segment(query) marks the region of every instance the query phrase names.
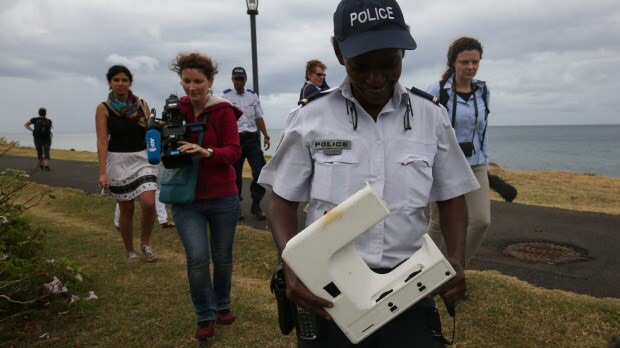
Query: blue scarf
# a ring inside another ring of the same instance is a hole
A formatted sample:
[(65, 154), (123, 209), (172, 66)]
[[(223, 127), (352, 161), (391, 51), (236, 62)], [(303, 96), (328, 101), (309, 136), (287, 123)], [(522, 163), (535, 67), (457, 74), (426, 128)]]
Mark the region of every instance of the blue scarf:
[(113, 92), (110, 92), (107, 102), (111, 106), (114, 111), (128, 120), (140, 126), (145, 127), (147, 126), (148, 120), (141, 107), (141, 103), (140, 99), (135, 96), (130, 90), (127, 100), (125, 101), (118, 100), (115, 96)]

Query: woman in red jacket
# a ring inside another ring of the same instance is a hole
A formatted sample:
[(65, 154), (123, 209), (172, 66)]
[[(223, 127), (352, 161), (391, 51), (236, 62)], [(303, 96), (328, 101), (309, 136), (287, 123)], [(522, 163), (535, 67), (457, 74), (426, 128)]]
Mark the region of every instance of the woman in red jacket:
[[(230, 310), (230, 295), (233, 264), (232, 250), (235, 231), (240, 210), (236, 184), (236, 177), (233, 165), (240, 157), (241, 153), (237, 124), (237, 120), (243, 113), (225, 99), (213, 94), (211, 88), (217, 71), (217, 64), (209, 57), (199, 53), (180, 53), (172, 64), (171, 69), (179, 75), (186, 96), (179, 99), (179, 109), (185, 116), (187, 123), (202, 123), (206, 121), (207, 126), (201, 143), (197, 145), (198, 135), (193, 133), (188, 142), (181, 142), (180, 151), (188, 153), (200, 158), (198, 177), (194, 201), (190, 203), (172, 205), (172, 214), (187, 255), (187, 268), (191, 297), (197, 315), (198, 327), (196, 338), (200, 340), (213, 339), (215, 324), (230, 325), (236, 318)], [(211, 278), (209, 265), (212, 258), (214, 271)]]

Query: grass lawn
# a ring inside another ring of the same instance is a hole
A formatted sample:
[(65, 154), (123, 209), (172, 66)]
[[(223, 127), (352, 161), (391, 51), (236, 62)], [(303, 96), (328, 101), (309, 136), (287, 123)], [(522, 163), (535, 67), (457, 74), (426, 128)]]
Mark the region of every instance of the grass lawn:
[[(51, 312), (41, 319), (24, 323), (0, 322), (0, 345), (16, 346), (89, 347), (146, 346), (153, 347), (194, 346), (195, 318), (189, 296), (183, 249), (175, 230), (155, 228), (152, 242), (160, 258), (154, 263), (139, 262), (134, 264), (126, 264), (120, 234), (112, 227), (113, 198), (87, 194), (80, 190), (54, 188), (55, 200), (49, 199), (27, 212), (34, 224), (47, 228), (45, 258), (66, 258), (76, 260), (100, 300), (83, 301), (66, 315)], [(470, 298), (459, 307), (457, 313), (457, 347), (605, 347), (611, 337), (620, 333), (620, 299), (599, 299), (556, 290), (539, 289), (519, 280), (490, 271), (467, 271)], [(276, 251), (269, 232), (239, 226), (236, 234), (232, 298), (232, 308), (240, 318), (231, 327), (216, 327), (216, 339), (208, 345), (214, 347), (294, 347), (294, 338), (281, 335), (278, 329), (275, 300), (269, 290), (269, 279), (276, 262)], [(444, 332), (449, 338), (452, 322), (442, 309)], [(27, 188), (33, 193), (41, 190), (43, 185), (33, 184)], [(49, 339), (38, 339), (45, 332), (49, 333)]]

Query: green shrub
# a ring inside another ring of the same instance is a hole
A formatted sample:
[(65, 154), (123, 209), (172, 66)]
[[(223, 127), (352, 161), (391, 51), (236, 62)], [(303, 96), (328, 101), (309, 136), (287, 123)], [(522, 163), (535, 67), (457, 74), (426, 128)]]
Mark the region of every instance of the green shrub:
[(80, 273), (79, 268), (71, 261), (67, 259), (55, 260), (47, 260), (43, 254), (43, 239), (45, 231), (30, 224), (29, 220), (22, 216), (23, 212), (37, 204), (45, 197), (53, 197), (48, 190), (31, 197), (22, 197), (21, 192), (29, 183), (28, 179), (29, 175), (22, 171), (14, 170), (8, 170), (0, 175), (0, 322), (10, 319), (14, 319), (29, 314), (29, 319), (51, 312), (64, 312), (78, 305), (70, 301), (77, 299), (71, 296), (79, 294), (84, 295), (83, 286), (84, 277)]

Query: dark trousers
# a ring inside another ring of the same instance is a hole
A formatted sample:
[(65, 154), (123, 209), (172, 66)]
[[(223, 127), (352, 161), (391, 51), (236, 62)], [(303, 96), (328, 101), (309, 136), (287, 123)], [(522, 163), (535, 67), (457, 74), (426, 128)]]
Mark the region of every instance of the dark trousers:
[(445, 347), (445, 345), (436, 338), (434, 333), (430, 328), (428, 324), (429, 315), (438, 315), (434, 309), (435, 305), (434, 301), (430, 298), (426, 298), (417, 303), (356, 345), (353, 345), (346, 336), (333, 321), (327, 321), (317, 316), (318, 338), (312, 341), (303, 340), (298, 337), (297, 341), (299, 348), (306, 348), (319, 347), (323, 348), (334, 347), (376, 348), (393, 347)]
[(37, 156), (39, 160), (43, 160), (44, 159), (49, 160), (50, 156), (51, 138), (43, 138), (35, 136), (34, 138), (34, 142), (37, 153)]
[(253, 179), (250, 186), (251, 197), (253, 201), (259, 202), (265, 196), (265, 188), (258, 184), (257, 181), (260, 175), (262, 169), (266, 163), (260, 142), (260, 135), (259, 131), (254, 133), (240, 133), (240, 143), (242, 151), (242, 154), (239, 160), (233, 165), (236, 172), (236, 183), (240, 199), (242, 199), (242, 177), (243, 167), (246, 157), (251, 168)]

